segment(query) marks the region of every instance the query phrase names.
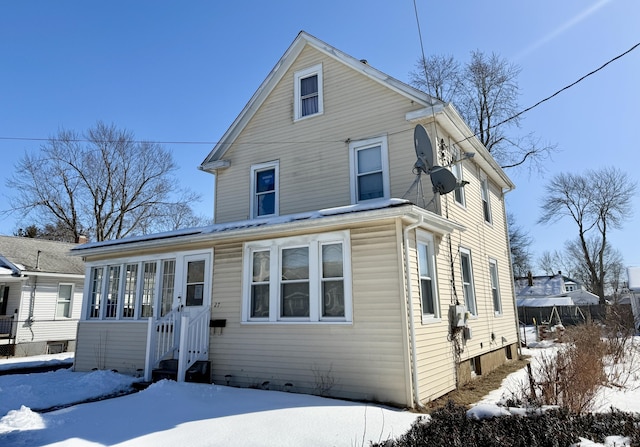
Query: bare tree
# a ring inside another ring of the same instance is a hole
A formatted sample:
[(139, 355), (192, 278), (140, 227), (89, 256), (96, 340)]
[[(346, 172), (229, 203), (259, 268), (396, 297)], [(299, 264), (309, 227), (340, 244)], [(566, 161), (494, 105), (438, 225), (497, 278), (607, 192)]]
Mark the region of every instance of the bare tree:
[(508, 213), (507, 218), (509, 234), (509, 238), (511, 257), (513, 269), (513, 274), (517, 277), (525, 277), (531, 269), (531, 256), (530, 247), (533, 242), (533, 240), (529, 234), (520, 226), (515, 222), (515, 217), (512, 213)]
[(610, 251), (607, 238), (609, 230), (622, 228), (622, 224), (631, 214), (631, 200), (636, 192), (637, 185), (627, 174), (615, 168), (603, 168), (598, 170), (589, 170), (585, 174), (563, 173), (556, 175), (545, 187), (546, 197), (541, 207), (542, 215), (537, 222), (548, 224), (556, 222), (565, 217), (570, 217), (578, 226), (578, 239), (573, 247), (575, 254), (580, 256), (588, 273), (590, 290), (604, 301), (607, 270), (607, 255)]
[(132, 132), (99, 122), (82, 136), (72, 131), (62, 130), (42, 146), (39, 153), (26, 154), (17, 164), (14, 175), (6, 184), (16, 192), (11, 201), (12, 210), (22, 212), (23, 218), (34, 213), (40, 222), (63, 226), (76, 238), (83, 233), (97, 241), (116, 239), (131, 235), (167, 229), (165, 217), (175, 212), (176, 208), (185, 206), (190, 210), (189, 204), (199, 200), (198, 195), (178, 187), (173, 174), (177, 168), (170, 152), (157, 143), (136, 141)]
[(511, 168), (526, 165), (537, 170), (544, 169), (543, 163), (556, 148), (556, 145), (544, 144), (532, 133), (520, 135), (509, 133), (510, 128), (516, 134), (520, 124), (519, 107), (518, 103), (519, 89), (517, 78), (521, 69), (495, 54), (488, 56), (479, 51), (473, 51), (469, 62), (462, 66), (450, 56), (432, 56), (420, 59), (416, 65), (416, 70), (410, 73), (410, 84), (442, 101), (453, 103), (479, 139), (503, 168)]
[[(579, 238), (566, 241), (562, 250), (546, 251), (542, 253), (538, 260), (538, 267), (548, 275), (554, 275), (561, 271), (565, 275), (581, 283), (590, 292), (598, 295), (598, 281), (594, 279), (583, 254), (582, 243)], [(624, 267), (623, 259), (620, 251), (607, 244), (603, 253), (603, 265), (604, 277), (603, 288), (605, 294), (614, 294), (619, 290)], [(601, 244), (600, 237), (596, 235), (587, 238), (586, 242), (590, 259), (598, 259)]]

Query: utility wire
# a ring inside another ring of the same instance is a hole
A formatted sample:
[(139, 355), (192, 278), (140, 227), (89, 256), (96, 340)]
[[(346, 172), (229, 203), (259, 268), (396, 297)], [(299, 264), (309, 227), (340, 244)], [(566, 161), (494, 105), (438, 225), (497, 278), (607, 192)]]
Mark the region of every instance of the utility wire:
[[(575, 81), (560, 89), (529, 107), (526, 108), (510, 117), (507, 118), (496, 124), (491, 125), (488, 129), (494, 128), (506, 123), (530, 111), (568, 89), (573, 87), (585, 79), (600, 71), (610, 64), (635, 50), (640, 46), (640, 41), (627, 50), (606, 62), (599, 67), (584, 75)], [(133, 143), (181, 144), (198, 145), (230, 144), (228, 143), (205, 141), (163, 141), (133, 140)], [(312, 141), (282, 141), (264, 142), (258, 141), (248, 142), (245, 144), (300, 144), (320, 143), (324, 142), (329, 143), (343, 142), (341, 141), (328, 141), (314, 140)], [(16, 137), (0, 136), (0, 140), (27, 141), (62, 141), (61, 139), (53, 138), (21, 137)], [(91, 142), (87, 139), (71, 139), (65, 141), (78, 142)], [(453, 144), (460, 143), (478, 135), (478, 133), (459, 141)], [(401, 133), (405, 131), (394, 132)]]

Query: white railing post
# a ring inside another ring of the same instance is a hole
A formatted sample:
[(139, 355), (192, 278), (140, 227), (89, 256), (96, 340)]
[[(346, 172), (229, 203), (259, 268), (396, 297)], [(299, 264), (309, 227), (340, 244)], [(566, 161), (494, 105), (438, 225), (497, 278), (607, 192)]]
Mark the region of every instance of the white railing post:
[(145, 382), (150, 382), (152, 378), (152, 369), (155, 362), (155, 358), (152, 358), (154, 350), (156, 349), (152, 348), (156, 345), (155, 329), (155, 325), (151, 316), (148, 319), (147, 338), (145, 360), (144, 374), (144, 378)]
[(184, 382), (187, 368), (190, 366), (190, 359), (189, 352), (190, 344), (188, 339), (189, 329), (189, 317), (184, 314), (181, 318), (180, 339), (179, 348), (178, 365), (178, 369), (177, 382)]

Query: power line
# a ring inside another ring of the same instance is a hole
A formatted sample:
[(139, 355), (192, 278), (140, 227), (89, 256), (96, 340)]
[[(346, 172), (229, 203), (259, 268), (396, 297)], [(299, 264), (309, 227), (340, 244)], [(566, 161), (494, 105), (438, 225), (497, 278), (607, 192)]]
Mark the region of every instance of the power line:
[[(629, 49), (607, 61), (599, 67), (584, 75), (575, 81), (558, 90), (554, 93), (517, 113), (505, 119), (498, 123), (491, 125), (488, 129), (494, 128), (506, 123), (532, 110), (540, 105), (581, 82), (585, 79), (600, 71), (610, 64), (628, 54), (640, 46), (640, 41)], [(140, 140), (131, 140), (132, 143), (180, 144), (189, 145), (206, 145), (229, 144), (218, 141), (162, 141)], [(300, 144), (323, 143), (333, 143), (342, 142), (342, 140), (315, 140), (311, 141), (252, 141), (244, 144)], [(22, 137), (18, 137), (0, 136), (0, 140), (25, 141), (62, 141), (62, 139), (54, 138)], [(75, 142), (91, 142), (91, 140), (85, 139), (65, 139), (64, 141)], [(477, 136), (479, 132), (466, 138), (455, 143), (456, 144)], [(395, 132), (400, 133), (407, 130)], [(103, 141), (106, 142), (115, 142), (113, 141)]]

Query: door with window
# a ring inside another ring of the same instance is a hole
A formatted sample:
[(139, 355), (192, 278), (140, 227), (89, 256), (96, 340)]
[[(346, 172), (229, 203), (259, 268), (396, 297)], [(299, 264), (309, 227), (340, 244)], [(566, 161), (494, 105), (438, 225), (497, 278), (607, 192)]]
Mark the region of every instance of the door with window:
[(183, 259), (178, 292), (178, 304), (184, 314), (193, 317), (199, 314), (202, 310), (210, 305), (211, 269), (211, 257), (209, 253), (204, 253), (184, 256)]

